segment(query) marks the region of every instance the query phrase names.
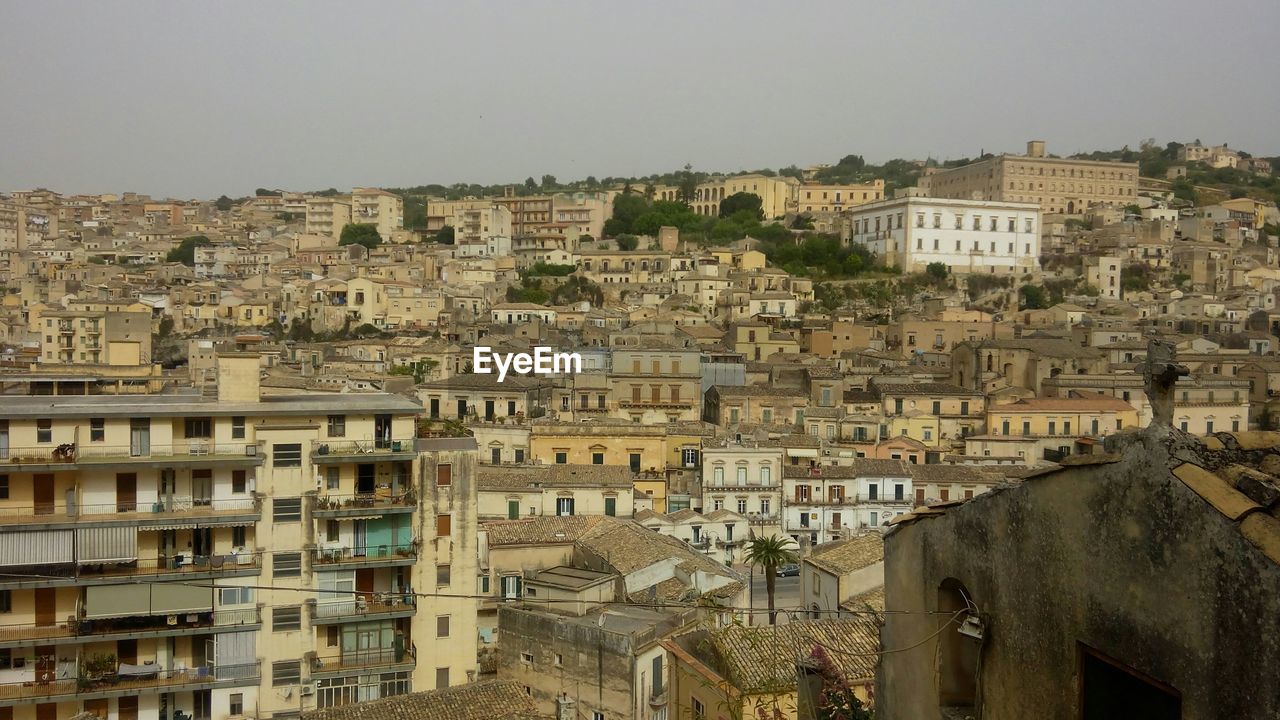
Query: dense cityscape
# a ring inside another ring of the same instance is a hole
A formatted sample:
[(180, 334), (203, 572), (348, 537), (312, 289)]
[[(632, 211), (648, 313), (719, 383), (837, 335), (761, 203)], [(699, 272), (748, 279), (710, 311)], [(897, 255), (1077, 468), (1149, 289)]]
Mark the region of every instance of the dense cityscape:
[[(201, 197), (153, 186), (102, 188), (66, 167), (103, 165), (67, 139), (41, 141), (47, 168), (0, 118), (17, 161), (0, 172), (0, 720), (940, 720), (1280, 718), (1280, 155), (1189, 118), (1174, 137), (1132, 137), (1096, 148), (1054, 139), (1063, 124), (954, 157), (925, 148), (893, 158), (849, 133), (823, 163), (798, 150), (790, 164), (758, 162), (801, 142), (780, 135), (770, 153), (744, 141), (733, 168), (684, 161), (647, 173), (573, 154), (579, 175), (507, 155), (505, 181), (479, 172), (449, 178), (426, 162), (414, 185), (399, 171), (280, 188), (244, 148), (239, 183)], [(224, 168), (197, 148), (151, 160), (124, 134), (117, 157), (187, 172), (207, 187)], [(457, 92), (482, 73), (433, 71), (430, 88), (477, 127), (489, 121)], [(305, 157), (319, 153), (312, 118), (281, 103)], [(174, 92), (232, 101), (238, 93), (209, 80)], [(282, 97), (300, 98), (303, 70), (280, 67)], [(369, 107), (362, 133), (399, 132)], [(555, 131), (532, 120), (527, 143)], [(56, 128), (92, 125), (82, 117), (50, 121)], [(233, 128), (233, 111), (207, 109)]]

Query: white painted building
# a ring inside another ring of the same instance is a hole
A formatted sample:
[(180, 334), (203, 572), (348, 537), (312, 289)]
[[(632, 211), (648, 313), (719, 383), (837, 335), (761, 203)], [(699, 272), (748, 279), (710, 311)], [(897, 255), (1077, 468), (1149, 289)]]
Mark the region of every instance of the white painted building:
[(783, 466), (783, 532), (801, 542), (806, 536), (812, 545), (849, 537), (862, 529), (883, 530), (885, 522), (895, 516), (910, 512), (914, 504), (911, 468), (901, 460), (857, 458), (849, 466)]
[(1030, 274), (1039, 267), (1041, 212), (1039, 204), (948, 199), (910, 196), (860, 205), (849, 210), (851, 242), (861, 245), (880, 257), (884, 264), (901, 268), (906, 272), (923, 272), (930, 263), (943, 262), (953, 274)]
[(780, 447), (759, 447), (728, 442), (703, 447), (702, 454), (701, 508), (703, 513), (712, 514), (719, 510), (727, 510), (747, 517), (752, 528), (759, 535), (773, 535), (780, 529), (779, 520), (782, 507), (780, 491), (782, 479), (783, 451)]

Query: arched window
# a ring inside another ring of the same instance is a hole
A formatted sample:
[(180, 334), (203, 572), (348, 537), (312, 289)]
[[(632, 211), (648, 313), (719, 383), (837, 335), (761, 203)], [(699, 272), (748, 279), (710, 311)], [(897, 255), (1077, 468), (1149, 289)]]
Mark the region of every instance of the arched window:
[(938, 694), (940, 706), (948, 708), (972, 708), (975, 702), (980, 641), (959, 632), (959, 628), (968, 613), (962, 612), (973, 608), (972, 596), (958, 580), (949, 577), (940, 584), (938, 591), (938, 622), (940, 627), (938, 661)]

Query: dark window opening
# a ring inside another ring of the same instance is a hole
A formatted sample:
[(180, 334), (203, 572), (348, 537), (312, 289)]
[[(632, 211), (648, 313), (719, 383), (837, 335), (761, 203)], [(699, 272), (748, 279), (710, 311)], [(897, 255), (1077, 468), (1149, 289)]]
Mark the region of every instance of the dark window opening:
[(1177, 690), (1082, 645), (1081, 646), (1081, 694), (1082, 720), (1109, 720), (1114, 717), (1135, 720), (1178, 720), (1181, 716), (1181, 698)]

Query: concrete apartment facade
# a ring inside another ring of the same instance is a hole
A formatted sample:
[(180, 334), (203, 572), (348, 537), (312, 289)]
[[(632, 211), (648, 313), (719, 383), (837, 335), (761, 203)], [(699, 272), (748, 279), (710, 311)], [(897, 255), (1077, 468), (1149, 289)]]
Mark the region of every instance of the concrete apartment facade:
[(259, 356), (246, 353), (218, 357), (218, 396), (184, 395), (9, 396), (0, 408), (0, 488), (1, 593), (8, 611), (0, 644), (8, 661), (0, 673), (0, 707), (17, 720), (70, 717), (82, 711), (120, 719), (273, 717), (468, 681), (476, 667), (475, 601), (464, 597), (476, 583), (475, 453), (469, 440), (414, 441), (418, 404), (399, 396), (379, 394), (261, 396)]

